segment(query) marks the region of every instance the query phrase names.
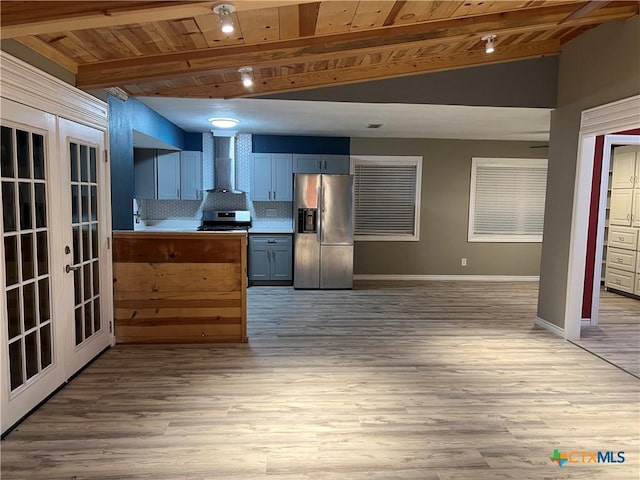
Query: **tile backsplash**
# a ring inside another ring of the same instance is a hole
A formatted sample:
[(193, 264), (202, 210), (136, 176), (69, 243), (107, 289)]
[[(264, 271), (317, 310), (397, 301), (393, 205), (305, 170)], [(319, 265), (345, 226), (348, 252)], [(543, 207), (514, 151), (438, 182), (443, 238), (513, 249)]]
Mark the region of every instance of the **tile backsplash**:
[[(152, 224), (163, 220), (193, 221), (195, 225), (199, 224), (203, 210), (215, 209), (220, 210), (250, 210), (252, 218), (254, 223), (274, 223), (290, 221), (292, 217), (292, 202), (252, 202), (249, 197), (250, 181), (251, 135), (247, 134), (241, 134), (237, 136), (236, 149), (236, 189), (246, 193), (235, 194), (212, 192), (204, 192), (204, 200), (137, 200), (139, 208), (140, 220), (146, 224)], [(213, 170), (213, 138), (211, 134), (203, 133), (203, 184), (205, 188), (212, 188)]]

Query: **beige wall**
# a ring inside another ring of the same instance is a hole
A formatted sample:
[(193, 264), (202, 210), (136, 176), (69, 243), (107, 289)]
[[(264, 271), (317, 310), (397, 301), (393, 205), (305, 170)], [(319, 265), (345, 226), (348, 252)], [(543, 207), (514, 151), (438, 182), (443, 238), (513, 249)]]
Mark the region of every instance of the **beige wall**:
[(637, 15), (631, 20), (606, 24), (589, 31), (565, 45), (560, 58), (558, 105), (552, 116), (549, 156), (549, 164), (543, 247), (540, 273), (541, 277), (538, 305), (538, 316), (564, 329), (571, 226), (580, 116), (583, 110), (640, 94), (640, 19)]
[[(541, 243), (471, 243), (467, 242), (469, 193), (472, 157), (546, 158), (547, 148), (529, 148), (537, 143), (505, 141), (468, 141), (456, 140), (351, 138), (351, 155), (418, 155), (423, 157), (423, 168), (420, 242), (356, 242), (354, 250), (354, 274), (456, 275), (509, 275), (530, 276), (539, 274)], [(468, 258), (468, 267), (461, 267), (461, 257)]]
[(50, 60), (33, 51), (16, 41), (11, 39), (6, 39), (1, 42), (0, 47), (2, 50), (30, 64), (71, 85), (75, 85), (76, 81), (75, 74), (61, 67)]

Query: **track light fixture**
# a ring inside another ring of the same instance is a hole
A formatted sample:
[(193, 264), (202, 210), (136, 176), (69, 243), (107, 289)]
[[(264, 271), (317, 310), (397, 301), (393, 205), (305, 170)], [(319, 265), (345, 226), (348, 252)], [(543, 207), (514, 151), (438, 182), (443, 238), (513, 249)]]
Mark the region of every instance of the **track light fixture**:
[(487, 42), (486, 44), (485, 51), (488, 54), (492, 53), (495, 51), (495, 47), (494, 42), (496, 38), (496, 34), (491, 34), (489, 35), (484, 36), (480, 39)]
[(235, 10), (235, 6), (231, 3), (217, 3), (212, 7), (213, 12), (219, 16), (221, 24), (221, 32), (228, 34), (234, 32), (234, 25), (233, 20), (231, 15)]
[(242, 82), (244, 86), (244, 87), (248, 88), (252, 86), (253, 84), (253, 78), (252, 71), (253, 73), (253, 68), (249, 66), (245, 66), (247, 67), (242, 67), (238, 69), (239, 74), (240, 72)]

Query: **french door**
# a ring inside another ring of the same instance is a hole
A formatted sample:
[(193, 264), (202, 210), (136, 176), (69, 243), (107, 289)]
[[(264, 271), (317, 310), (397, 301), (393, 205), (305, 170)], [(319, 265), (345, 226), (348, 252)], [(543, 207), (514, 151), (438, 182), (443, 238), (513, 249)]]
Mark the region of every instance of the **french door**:
[(110, 268), (105, 219), (108, 215), (101, 179), (107, 178), (106, 163), (104, 159), (104, 135), (101, 131), (64, 119), (59, 119), (59, 157), (64, 164), (64, 177), (61, 185), (62, 199), (63, 250), (65, 262), (63, 287), (67, 301), (64, 307), (65, 315), (71, 318), (70, 335), (66, 335), (66, 372), (70, 377), (111, 343), (110, 320), (107, 316), (111, 303), (110, 284), (102, 281), (101, 272)]
[(0, 312), (0, 355), (2, 367), (0, 387), (2, 432), (18, 421), (110, 343), (111, 294), (108, 288), (111, 269), (107, 242), (108, 216), (108, 174), (103, 159), (105, 133), (3, 98), (2, 103), (0, 172), (2, 213), (0, 259), (4, 271), (1, 279)]

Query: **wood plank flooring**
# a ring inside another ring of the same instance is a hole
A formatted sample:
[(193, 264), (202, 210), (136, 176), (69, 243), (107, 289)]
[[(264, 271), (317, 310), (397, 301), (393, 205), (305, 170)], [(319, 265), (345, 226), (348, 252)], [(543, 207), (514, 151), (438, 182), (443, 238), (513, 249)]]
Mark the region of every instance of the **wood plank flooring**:
[(581, 339), (576, 344), (635, 375), (640, 378), (640, 301), (621, 295), (603, 290), (601, 292), (598, 326), (583, 328), (581, 332)]
[[(640, 472), (640, 381), (563, 339), (533, 327), (536, 310), (537, 283), (484, 283), (470, 282), (372, 283), (358, 283), (353, 291), (297, 291), (287, 287), (254, 287), (248, 290), (248, 345), (121, 345), (108, 351), (1, 442), (2, 479), (114, 479), (193, 480), (216, 479), (396, 480), (593, 479), (637, 480)], [(567, 464), (561, 468), (549, 460), (554, 451), (625, 451), (623, 464)]]

